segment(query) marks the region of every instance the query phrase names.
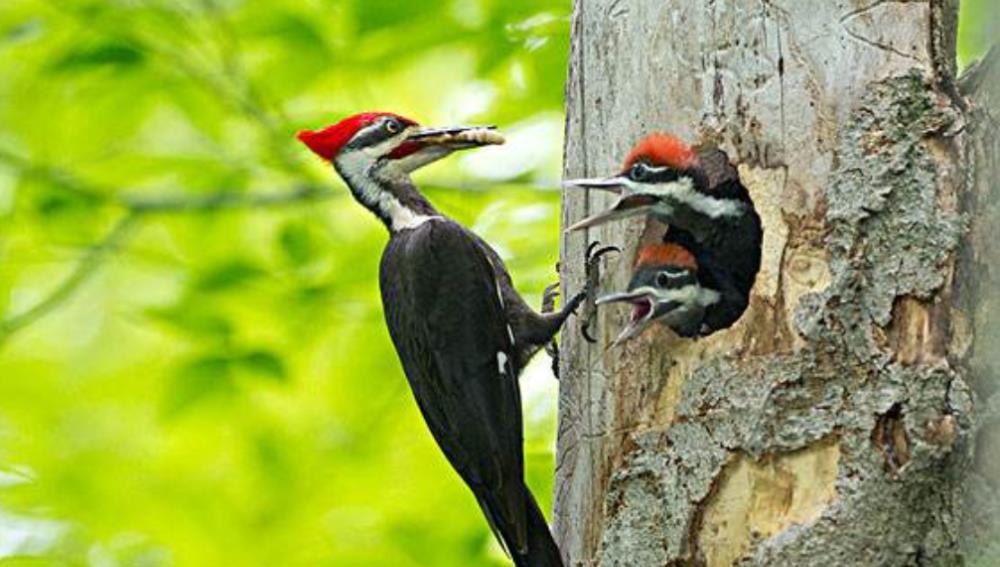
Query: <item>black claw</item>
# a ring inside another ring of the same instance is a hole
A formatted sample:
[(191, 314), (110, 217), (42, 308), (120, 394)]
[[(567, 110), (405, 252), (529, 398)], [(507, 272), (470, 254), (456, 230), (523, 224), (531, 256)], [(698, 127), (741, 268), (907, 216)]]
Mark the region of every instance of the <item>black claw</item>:
[(611, 252), (621, 253), (621, 249), (615, 246), (606, 246), (602, 247), (597, 240), (587, 245), (585, 269), (586, 281), (584, 294), (586, 299), (584, 313), (580, 327), (580, 331), (585, 340), (592, 344), (598, 342), (591, 333), (597, 310), (594, 301), (594, 294), (599, 284), (599, 273), (598, 269), (600, 258)]
[(620, 253), (621, 249), (616, 246), (605, 246), (595, 251), (593, 250), (599, 243), (595, 241), (588, 247), (587, 264), (587, 268), (588, 274), (602, 256), (606, 255), (607, 253), (614, 252)]
[(547, 313), (551, 313), (555, 311), (555, 299), (560, 296), (559, 286), (559, 282), (548, 285), (543, 291), (541, 311), (543, 314)]
[(556, 380), (559, 380), (560, 376), (560, 353), (556, 341), (552, 341), (545, 346), (545, 352), (551, 359), (551, 369)]

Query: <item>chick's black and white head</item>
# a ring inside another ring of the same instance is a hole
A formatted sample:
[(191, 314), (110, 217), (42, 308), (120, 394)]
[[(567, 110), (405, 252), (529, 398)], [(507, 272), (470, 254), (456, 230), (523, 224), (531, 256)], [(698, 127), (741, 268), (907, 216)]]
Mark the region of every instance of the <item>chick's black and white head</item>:
[(611, 208), (574, 224), (567, 230), (577, 230), (602, 224), (610, 221), (642, 215), (655, 215), (668, 224), (679, 214), (701, 214), (712, 217), (740, 215), (749, 199), (744, 189), (737, 183), (717, 183), (716, 180), (734, 171), (723, 152), (714, 149), (698, 151), (676, 137), (658, 132), (643, 138), (629, 153), (620, 172), (612, 177), (569, 180), (565, 186), (609, 191), (621, 195)]
[(698, 267), (694, 256), (690, 251), (676, 243), (659, 243), (642, 247), (627, 291), (598, 298), (597, 304), (626, 303), (631, 304), (632, 310), (626, 326), (615, 340), (614, 344), (620, 344), (642, 334), (654, 321), (669, 327), (682, 336), (691, 336), (697, 333), (706, 308), (719, 300), (719, 293), (701, 287), (698, 278)]

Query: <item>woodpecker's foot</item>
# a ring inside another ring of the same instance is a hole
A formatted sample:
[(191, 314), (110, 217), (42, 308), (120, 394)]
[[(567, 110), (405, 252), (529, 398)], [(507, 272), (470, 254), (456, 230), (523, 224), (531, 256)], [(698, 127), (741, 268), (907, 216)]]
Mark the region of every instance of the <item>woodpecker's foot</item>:
[(621, 250), (619, 247), (611, 245), (598, 248), (600, 244), (599, 240), (589, 243), (586, 254), (586, 274), (589, 275), (594, 271), (600, 258), (610, 252), (616, 252), (620, 254)]
[(541, 309), (541, 313), (546, 314), (555, 312), (555, 301), (560, 295), (559, 286), (561, 285), (557, 282), (546, 287), (543, 292)]
[[(561, 295), (559, 289), (561, 283), (557, 282), (546, 287), (543, 292), (541, 308), (540, 312), (544, 315), (552, 314), (556, 312), (556, 299)], [(557, 342), (554, 338), (544, 345), (544, 350), (551, 360), (551, 366), (554, 377), (559, 380), (559, 351)], [(558, 273), (558, 263), (556, 269)]]
[(600, 274), (600, 261), (601, 257), (611, 252), (621, 252), (620, 248), (613, 246), (600, 247), (599, 241), (594, 241), (587, 246), (585, 271), (586, 279), (585, 290), (578, 295), (581, 302), (585, 301), (580, 331), (585, 340), (591, 343), (597, 343), (596, 339), (592, 336), (590, 331), (596, 317), (595, 292), (599, 286)]
[(555, 380), (560, 380), (560, 355), (557, 342), (554, 340), (548, 343), (545, 347), (545, 351), (551, 360), (551, 367)]

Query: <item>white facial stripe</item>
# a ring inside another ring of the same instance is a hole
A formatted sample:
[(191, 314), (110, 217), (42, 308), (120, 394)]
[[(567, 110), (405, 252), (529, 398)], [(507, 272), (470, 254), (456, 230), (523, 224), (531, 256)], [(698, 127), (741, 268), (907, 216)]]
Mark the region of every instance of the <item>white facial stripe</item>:
[(673, 279), (679, 279), (688, 276), (688, 271), (682, 268), (671, 267), (667, 267), (659, 272), (668, 278)]
[(378, 155), (370, 155), (364, 150), (352, 150), (341, 154), (336, 159), (337, 167), (346, 179), (361, 201), (374, 207), (389, 220), (390, 230), (395, 231), (415, 228), (430, 220), (441, 218), (437, 216), (422, 215), (405, 206), (393, 195), (371, 180), (368, 171), (375, 165)]
[[(672, 182), (657, 184), (644, 184), (625, 179), (622, 184), (626, 186), (630, 193), (641, 193), (653, 195), (685, 205), (698, 212), (711, 218), (739, 216), (743, 211), (743, 203), (730, 199), (722, 199), (713, 197), (697, 191), (694, 187), (693, 180), (687, 176)], [(658, 204), (657, 208), (666, 207), (673, 211), (667, 204)]]
[[(360, 148), (361, 151), (374, 158), (382, 157), (387, 155), (404, 142), (407, 132), (411, 129), (407, 128), (395, 136), (393, 136), (373, 146)], [(382, 128), (381, 123), (373, 126), (368, 127), (362, 131), (375, 127)]]

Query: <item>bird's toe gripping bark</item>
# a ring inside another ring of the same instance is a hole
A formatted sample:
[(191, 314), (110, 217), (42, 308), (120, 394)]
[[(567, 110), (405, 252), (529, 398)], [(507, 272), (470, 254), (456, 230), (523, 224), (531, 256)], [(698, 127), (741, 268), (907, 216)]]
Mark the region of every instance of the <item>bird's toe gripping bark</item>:
[[(550, 314), (555, 312), (555, 302), (560, 293), (559, 289), (560, 283), (556, 282), (546, 287), (543, 293), (541, 309), (541, 313), (546, 314)], [(557, 342), (554, 338), (545, 345), (544, 350), (551, 360), (553, 374), (557, 380), (559, 377), (559, 351)]]
[[(588, 342), (595, 343), (590, 331), (596, 311), (595, 300), (595, 292), (599, 284), (600, 274), (599, 269), (601, 257), (611, 252), (620, 252), (620, 248), (613, 246), (600, 247), (600, 243), (595, 241), (587, 247), (585, 270), (586, 282), (583, 290), (574, 295), (563, 307), (563, 314), (576, 313), (582, 304), (584, 311), (581, 318), (581, 334)], [(549, 285), (544, 291), (541, 309), (542, 314), (555, 313), (555, 299), (560, 295), (559, 288), (559, 283)], [(555, 377), (559, 379), (559, 350), (556, 341), (552, 340), (545, 346), (545, 350), (552, 360), (552, 367)]]
[(561, 283), (557, 282), (546, 287), (543, 292), (541, 309), (541, 313), (546, 314), (555, 312), (555, 301), (560, 295), (559, 287)]
[(599, 241), (594, 241), (587, 247), (585, 270), (586, 282), (584, 291), (578, 294), (579, 301), (583, 303), (584, 309), (581, 319), (580, 333), (589, 343), (597, 343), (596, 339), (591, 335), (590, 330), (596, 316), (595, 293), (599, 285), (600, 277), (600, 261), (601, 257), (611, 252), (621, 253), (621, 249), (615, 246), (608, 246), (600, 247)]

